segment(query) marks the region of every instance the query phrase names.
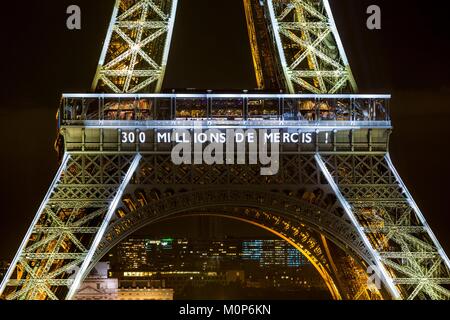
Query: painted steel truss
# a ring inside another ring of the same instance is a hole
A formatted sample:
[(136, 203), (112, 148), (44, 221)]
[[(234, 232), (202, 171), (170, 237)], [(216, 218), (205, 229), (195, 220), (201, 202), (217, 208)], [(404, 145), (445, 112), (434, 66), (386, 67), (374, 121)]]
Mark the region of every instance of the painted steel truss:
[(214, 166), (176, 166), (171, 163), (168, 155), (108, 154), (86, 152), (66, 154), (54, 181), (1, 287), (1, 298), (13, 300), (71, 299), (89, 270), (102, 255), (126, 235), (149, 223), (189, 210), (193, 212), (210, 208), (218, 213), (221, 205), (230, 208), (241, 207), (240, 213), (253, 213), (252, 221), (286, 236), (313, 260), (337, 299), (341, 296), (334, 283), (336, 278), (320, 243), (308, 237), (308, 232), (299, 227), (307, 225), (318, 233), (325, 233), (351, 255), (370, 264), (370, 254), (358, 237), (355, 228), (345, 218), (337, 200), (321, 182), (322, 178), (312, 155), (284, 155), (281, 163), (286, 174), (270, 179), (260, 176), (256, 166), (230, 166), (221, 168)]
[(320, 156), (316, 157), (328, 179), (329, 183), (337, 188), (336, 192), (343, 206), (347, 211), (376, 260), (376, 265), (384, 277), (393, 297), (410, 300), (415, 299), (430, 299), (435, 300), (450, 299), (450, 267), (449, 260), (396, 171), (388, 155), (383, 156), (367, 155), (338, 155)]
[(268, 12), (271, 22), (274, 37), (282, 70), (288, 91), (292, 93), (321, 93), (356, 92), (357, 88), (336, 27), (328, 0), (267, 0)]
[(96, 75), (93, 84), (93, 91), (120, 93), (157, 92), (161, 90), (170, 47), (178, 0), (117, 0)]
[(0, 287), (0, 293), (5, 300), (54, 300), (70, 298), (84, 276), (88, 263), (103, 235), (118, 202), (121, 198), (123, 190), (130, 180), (140, 160), (139, 156), (122, 156), (118, 155), (104, 156), (99, 155), (90, 157), (71, 155), (66, 154), (54, 181), (35, 218), (11, 266)]
[[(387, 155), (383, 153), (309, 154), (282, 154), (280, 161), (281, 172), (278, 176), (266, 177), (259, 175), (258, 166), (177, 166), (172, 164), (169, 155), (109, 154), (83, 152), (64, 156), (60, 169), (1, 287), (3, 299), (69, 299), (73, 297), (79, 285), (95, 262), (119, 241), (145, 225), (174, 215), (205, 210), (219, 211), (223, 208), (258, 208), (254, 220), (268, 212), (272, 218), (264, 222), (265, 226), (283, 234), (296, 224), (305, 225), (326, 237), (362, 264), (377, 266), (381, 272), (386, 287), (393, 298), (406, 299), (449, 299), (450, 271), (447, 257), (399, 177)], [(340, 278), (331, 272), (329, 261), (322, 260), (322, 268), (327, 268), (327, 277)], [(352, 297), (367, 295), (368, 289), (360, 284), (360, 288)], [(293, 242), (297, 234), (294, 227), (294, 235), (287, 234)], [(334, 297), (341, 297), (337, 290)]]
[[(351, 299), (380, 297), (376, 290), (369, 295), (370, 290), (367, 286), (367, 275), (364, 268), (359, 270), (359, 275), (355, 275), (355, 270), (349, 268), (348, 274), (360, 280), (353, 283), (330, 266), (331, 257), (318, 247), (319, 234), (326, 234), (328, 239), (360, 263), (367, 266), (374, 263), (370, 253), (358, 235), (357, 230), (345, 216), (337, 199), (327, 185), (322, 185), (323, 177), (312, 155), (283, 155), (281, 163), (285, 174), (280, 177), (273, 178), (260, 176), (253, 166), (187, 166), (173, 166), (168, 155), (145, 155), (137, 171), (136, 177), (124, 197), (122, 203), (98, 247), (90, 268), (94, 267), (99, 260), (116, 245), (130, 235), (149, 224), (166, 220), (176, 216), (187, 216), (206, 212), (233, 218), (243, 219), (267, 228), (277, 234), (281, 234), (311, 259), (327, 284), (334, 298)], [(339, 282), (340, 289), (336, 289), (336, 283), (343, 278), (346, 280)], [(305, 237), (314, 233), (315, 240)]]
[[(325, 255), (327, 249), (298, 226), (306, 225), (340, 245), (343, 250), (367, 265), (375, 265), (381, 272), (385, 285), (393, 298), (412, 299), (450, 299), (450, 270), (449, 260), (396, 171), (383, 145), (379, 152), (372, 152), (370, 131), (368, 141), (355, 149), (353, 131), (350, 142), (341, 142), (348, 151), (344, 153), (336, 149), (324, 155), (319, 152), (282, 154), (279, 175), (267, 177), (260, 176), (260, 166), (187, 166), (175, 166), (167, 154), (152, 153), (141, 156), (138, 151), (102, 153), (85, 147), (84, 135), (75, 143), (83, 146), (81, 151), (65, 155), (60, 168), (0, 288), (0, 297), (11, 300), (71, 299), (94, 262), (121, 239), (147, 223), (186, 211), (235, 206), (251, 208), (252, 219), (282, 233), (312, 255), (330, 274), (332, 267)], [(265, 0), (265, 4), (288, 92), (335, 93), (341, 91), (357, 91), (332, 15), (328, 0)], [(111, 23), (93, 86), (93, 90), (119, 93), (158, 92), (161, 88), (171, 40), (178, 0), (117, 0)], [(367, 297), (367, 287), (359, 286), (352, 297)], [(63, 136), (71, 129), (60, 131)], [(102, 133), (98, 145), (102, 146)]]

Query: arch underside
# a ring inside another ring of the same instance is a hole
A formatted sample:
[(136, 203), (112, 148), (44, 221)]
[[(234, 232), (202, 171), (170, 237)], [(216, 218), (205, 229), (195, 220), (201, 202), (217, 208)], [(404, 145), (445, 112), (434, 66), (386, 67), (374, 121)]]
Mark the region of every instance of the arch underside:
[[(326, 211), (314, 204), (277, 193), (241, 189), (237, 190), (201, 190), (174, 193), (170, 192), (162, 193), (150, 187), (144, 190), (139, 186), (134, 193), (141, 195), (141, 199), (133, 198), (128, 194), (124, 199), (125, 206), (118, 210), (116, 219), (109, 227), (95, 254), (91, 268), (116, 245), (138, 230), (148, 225), (170, 219), (181, 217), (204, 215), (233, 219), (259, 227), (268, 231), (289, 243), (303, 254), (317, 270), (327, 287), (333, 299), (379, 299), (383, 297), (377, 289), (367, 287), (368, 279), (365, 270), (371, 264), (370, 255), (361, 242), (354, 227), (344, 219)], [(145, 204), (142, 200), (142, 194), (149, 195)], [(346, 270), (345, 275), (341, 270)]]

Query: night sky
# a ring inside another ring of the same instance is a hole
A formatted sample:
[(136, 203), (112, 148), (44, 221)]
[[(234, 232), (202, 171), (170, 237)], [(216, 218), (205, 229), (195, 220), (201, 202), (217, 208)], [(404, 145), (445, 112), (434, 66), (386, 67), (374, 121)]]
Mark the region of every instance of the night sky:
[[(1, 56), (0, 117), (2, 185), (0, 195), (0, 260), (11, 260), (49, 186), (57, 167), (57, 161), (53, 146), (56, 130), (55, 116), (61, 94), (65, 92), (87, 92), (90, 88), (111, 14), (114, 0), (27, 0), (6, 2), (3, 6), (0, 30), (2, 42)], [(450, 252), (449, 212), (450, 198), (450, 171), (447, 151), (450, 147), (450, 35), (447, 10), (424, 10), (422, 0), (331, 0), (339, 30), (356, 79), (362, 93), (391, 93), (394, 130), (391, 143), (392, 157), (400, 173), (445, 249)], [(242, 0), (179, 0), (179, 8), (164, 88), (251, 89), (256, 86), (254, 79)], [(70, 31), (66, 29), (66, 8), (71, 4), (78, 4), (82, 10), (82, 31)], [(369, 31), (366, 27), (366, 7), (377, 3), (382, 9), (382, 31)], [(241, 226), (241, 233), (248, 231)]]

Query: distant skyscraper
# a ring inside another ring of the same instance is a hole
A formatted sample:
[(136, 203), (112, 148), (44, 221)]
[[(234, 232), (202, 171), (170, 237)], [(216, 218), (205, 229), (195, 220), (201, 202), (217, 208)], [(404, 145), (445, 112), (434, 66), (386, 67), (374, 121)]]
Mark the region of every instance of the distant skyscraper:
[(169, 238), (161, 239), (142, 238), (129, 238), (118, 245), (111, 255), (112, 266), (114, 270), (133, 271), (141, 271), (145, 270), (156, 271), (178, 271), (183, 270), (190, 271), (194, 270), (209, 271), (232, 269), (237, 267), (250, 268), (257, 266), (261, 268), (275, 268), (279, 267), (296, 268), (303, 266), (309, 263), (305, 257), (288, 243), (283, 240), (261, 239), (248, 239), (230, 238), (222, 240), (201, 240), (175, 239)]
[(247, 240), (242, 242), (242, 258), (243, 260), (259, 262), (260, 267), (300, 267), (308, 263), (308, 260), (297, 250), (284, 240), (275, 240), (267, 239), (265, 240)]

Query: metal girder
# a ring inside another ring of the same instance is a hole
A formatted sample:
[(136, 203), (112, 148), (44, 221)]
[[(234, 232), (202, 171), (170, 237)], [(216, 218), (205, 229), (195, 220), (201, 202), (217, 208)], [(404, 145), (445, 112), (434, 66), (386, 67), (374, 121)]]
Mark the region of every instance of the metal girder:
[(430, 282), (436, 284), (450, 284), (450, 279), (448, 278), (406, 278), (402, 279), (400, 278), (393, 281), (397, 284), (406, 285), (416, 285), (419, 283), (425, 283)]
[[(310, 30), (317, 29), (327, 29), (329, 25), (328, 24), (324, 22), (279, 22), (280, 29), (281, 28), (285, 30), (297, 30), (312, 29)], [(278, 19), (281, 21), (283, 18), (279, 17)]]
[[(31, 281), (35, 286), (36, 285), (47, 286), (70, 286), (74, 280), (70, 279), (60, 280), (42, 278), (37, 280)], [(16, 286), (23, 286), (29, 283), (30, 281), (28, 280), (11, 280), (9, 285)]]
[(267, 0), (268, 14), (273, 32), (276, 46), (286, 85), (290, 93), (307, 92), (318, 94), (323, 93), (356, 92), (357, 88), (336, 27), (328, 0), (315, 1), (307, 0)]
[(24, 253), (24, 258), (28, 260), (43, 260), (52, 259), (50, 258), (57, 260), (71, 260), (83, 257), (85, 256), (85, 254), (71, 253)]
[(54, 232), (57, 233), (61, 232), (82, 233), (95, 233), (97, 232), (97, 228), (77, 227), (38, 227), (34, 228), (33, 233), (50, 233)]
[(363, 229), (367, 233), (385, 233), (387, 234), (391, 232), (395, 232), (398, 231), (404, 233), (423, 233), (427, 231), (424, 227), (416, 226), (405, 226), (395, 225), (392, 225), (388, 226), (381, 227), (375, 226), (370, 226)]
[(380, 256), (383, 258), (396, 259), (407, 259), (411, 258), (424, 259), (429, 259), (436, 258), (437, 255), (438, 257), (438, 252), (380, 252)]
[(159, 0), (155, 1), (147, 0), (117, 0), (95, 78), (92, 87), (92, 91), (104, 91), (116, 93), (159, 92), (164, 78), (176, 14), (178, 0)]

